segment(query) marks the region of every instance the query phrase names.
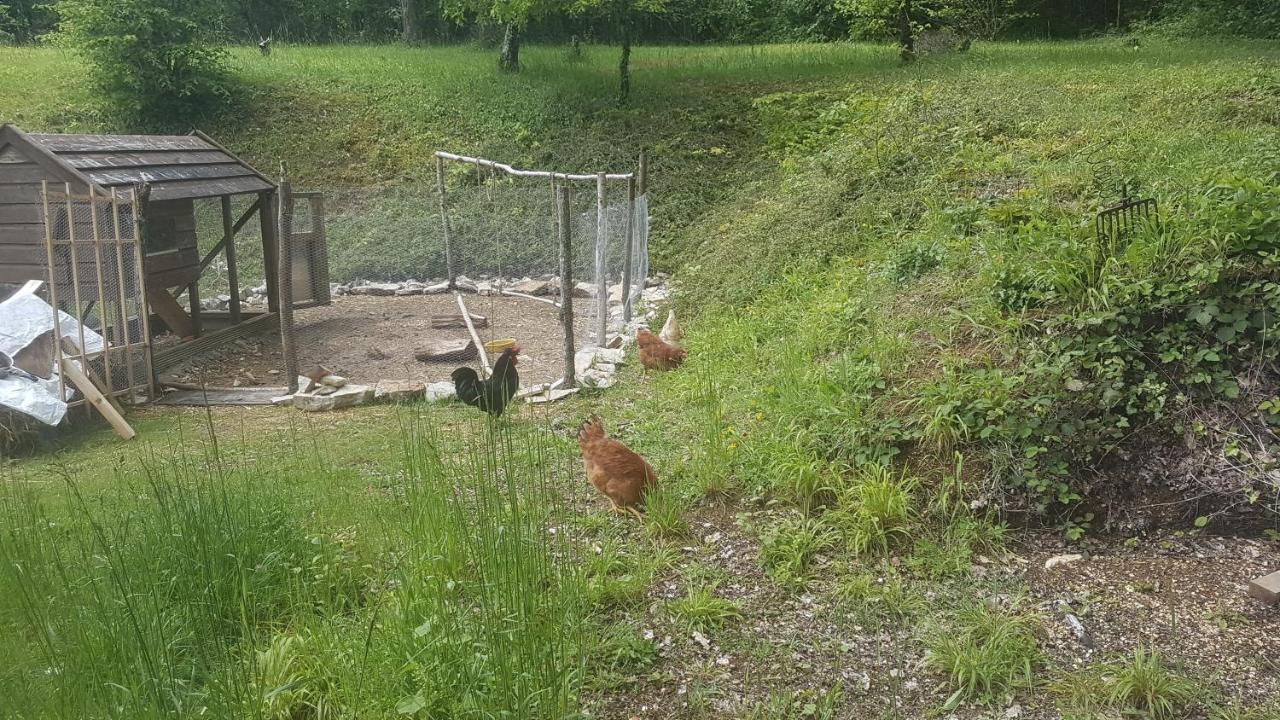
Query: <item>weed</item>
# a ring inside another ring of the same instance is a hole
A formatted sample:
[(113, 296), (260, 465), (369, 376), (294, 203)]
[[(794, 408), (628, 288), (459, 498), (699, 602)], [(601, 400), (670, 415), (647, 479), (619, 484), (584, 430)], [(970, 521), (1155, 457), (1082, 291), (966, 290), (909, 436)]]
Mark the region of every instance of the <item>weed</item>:
[(1107, 693), (1111, 703), (1127, 712), (1137, 712), (1144, 713), (1154, 720), (1169, 720), (1183, 716), (1183, 710), (1200, 692), (1200, 688), (1193, 682), (1167, 667), (1159, 652), (1138, 647), (1130, 660), (1113, 667), (1107, 685)]
[(792, 517), (782, 519), (766, 532), (761, 544), (760, 560), (770, 577), (781, 584), (794, 587), (803, 587), (807, 582), (812, 564), (820, 553), (831, 550), (839, 545), (840, 534), (822, 518)]
[(739, 603), (715, 596), (716, 585), (705, 585), (700, 587), (688, 589), (685, 596), (668, 602), (667, 609), (673, 618), (690, 630), (706, 631), (720, 628), (726, 622), (743, 617)]
[(954, 692), (944, 705), (953, 709), (960, 701), (998, 702), (1016, 688), (1029, 686), (1040, 655), (1033, 632), (1038, 620), (1035, 616), (1009, 611), (993, 609), (981, 603), (964, 608), (948, 626), (933, 629), (928, 639), (928, 661), (931, 666), (947, 674)]
[(833, 521), (845, 535), (850, 550), (857, 554), (885, 554), (898, 541), (908, 536), (910, 526), (916, 515), (912, 496), (919, 483), (904, 472), (896, 475), (891, 469), (880, 466), (866, 466), (856, 477), (848, 489), (841, 493), (837, 510), (832, 513)]

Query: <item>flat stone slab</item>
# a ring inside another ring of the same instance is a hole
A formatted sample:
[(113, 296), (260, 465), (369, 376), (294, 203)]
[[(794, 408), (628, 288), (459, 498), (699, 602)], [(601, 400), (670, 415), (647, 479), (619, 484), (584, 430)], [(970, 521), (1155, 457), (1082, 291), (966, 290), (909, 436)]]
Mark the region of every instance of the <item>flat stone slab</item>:
[(1248, 595), (1269, 605), (1275, 605), (1280, 603), (1280, 570), (1266, 576), (1255, 579), (1249, 584)]
[(379, 402), (402, 403), (415, 401), (424, 398), (426, 393), (426, 385), (418, 381), (406, 380), (381, 380), (374, 386), (374, 399)]
[(531, 404), (545, 404), (555, 402), (579, 393), (579, 388), (572, 388), (570, 389), (560, 389), (552, 390), (544, 394), (534, 395), (527, 398), (527, 402)]
[(329, 394), (322, 396), (318, 395), (300, 394), (294, 395), (293, 406), (305, 412), (318, 412), (335, 410), (351, 407), (372, 401), (374, 394), (373, 388), (361, 385), (350, 384)]
[(415, 358), (421, 362), (452, 362), (469, 360), (478, 357), (478, 351), (473, 340), (462, 340), (442, 342), (423, 348), (415, 353)]

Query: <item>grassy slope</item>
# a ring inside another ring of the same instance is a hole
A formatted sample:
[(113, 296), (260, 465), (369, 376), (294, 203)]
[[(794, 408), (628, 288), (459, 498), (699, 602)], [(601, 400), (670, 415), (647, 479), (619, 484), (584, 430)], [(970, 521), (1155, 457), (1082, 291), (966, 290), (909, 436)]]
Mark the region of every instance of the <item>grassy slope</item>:
[[(584, 64), (570, 64), (554, 48), (528, 51), (529, 71), (515, 79), (496, 76), (490, 55), (463, 49), (282, 48), (266, 62), (245, 51), (234, 55), (254, 93), (253, 109), (222, 120), (212, 131), (265, 168), (283, 158), (309, 184), (372, 184), (422, 178), (430, 152), (440, 146), (538, 165), (585, 168), (628, 163), (640, 146), (654, 149), (658, 251), (663, 267), (680, 270), (694, 359), (687, 370), (606, 398), (604, 411), (637, 447), (657, 459), (668, 489), (650, 504), (648, 528), (655, 544), (587, 514), (579, 521), (582, 537), (600, 548), (587, 571), (597, 615), (612, 624), (588, 681), (604, 713), (645, 701), (646, 692), (670, 699), (675, 676), (711, 682), (706, 660), (660, 662), (641, 630), (697, 626), (711, 633), (734, 608), (713, 602), (717, 587), (752, 583), (709, 558), (676, 561), (665, 537), (681, 542), (704, 521), (731, 534), (733, 511), (776, 589), (760, 598), (734, 598), (753, 619), (772, 617), (791, 589), (804, 587), (826, 602), (902, 609), (858, 622), (891, 630), (898, 651), (915, 658), (927, 644), (960, 667), (970, 656), (912, 629), (924, 612), (945, 627), (1010, 633), (1009, 657), (986, 657), (980, 670), (997, 677), (1026, 659), (1021, 619), (975, 618), (974, 599), (1020, 589), (1020, 584), (971, 577), (972, 558), (1000, 546), (989, 519), (963, 510), (947, 493), (981, 494), (989, 454), (972, 457), (965, 472), (953, 473), (956, 438), (940, 432), (905, 442), (915, 472), (901, 482), (862, 473), (859, 464), (892, 451), (872, 429), (927, 427), (927, 415), (913, 399), (977, 368), (1008, 362), (1016, 331), (988, 300), (997, 262), (1030, 264), (1074, 257), (1078, 225), (1125, 180), (1173, 205), (1182, 194), (1227, 173), (1265, 177), (1277, 161), (1275, 45), (1149, 45), (1137, 53), (1107, 43), (980, 47), (968, 56), (899, 68), (883, 48), (646, 49), (637, 54), (638, 87), (631, 110), (612, 103), (612, 52), (593, 50)], [(27, 128), (88, 130), (108, 127), (87, 107), (71, 61), (51, 51), (1, 50), (0, 108)], [(369, 410), (363, 430), (331, 448), (349, 490), (396, 471), (394, 416)], [(382, 511), (379, 501), (344, 504), (316, 497), (310, 523), (328, 533)], [(320, 617), (301, 625), (333, 646), (311, 654), (348, 673), (358, 628), (335, 628)], [(776, 666), (792, 659), (749, 632), (729, 632), (730, 652)], [(333, 701), (387, 713), (406, 685), (355, 692), (345, 684)], [(748, 693), (734, 712), (774, 717), (802, 713), (802, 701)], [(905, 695), (908, 715), (944, 701), (948, 690)], [(20, 64), (56, 81), (49, 93), (30, 94)], [(90, 466), (115, 449), (94, 443), (65, 459)], [(283, 439), (279, 428), (249, 438), (251, 458)], [(688, 698), (679, 716), (718, 712), (709, 698)], [(973, 697), (996, 697), (1020, 683), (1014, 672)], [(893, 546), (904, 573), (875, 559), (880, 541)], [(690, 592), (683, 602), (666, 604), (659, 577)], [(768, 689), (813, 687), (801, 669)], [(1051, 231), (1023, 235), (1018, 224), (1026, 217), (1044, 219)], [(250, 426), (278, 423), (274, 415), (245, 414)], [(888, 666), (867, 662), (881, 688)], [(842, 637), (858, 638), (862, 628), (841, 627)], [(1229, 675), (1217, 683), (1232, 690), (1240, 679)], [(728, 510), (706, 498), (728, 494)], [(806, 694), (821, 709), (831, 698)]]

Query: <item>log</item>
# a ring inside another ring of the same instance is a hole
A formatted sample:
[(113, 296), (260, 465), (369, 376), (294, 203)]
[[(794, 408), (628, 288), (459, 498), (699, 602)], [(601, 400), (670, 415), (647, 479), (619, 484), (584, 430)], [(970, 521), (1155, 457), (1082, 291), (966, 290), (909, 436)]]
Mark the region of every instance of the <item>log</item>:
[[(444, 315), (433, 315), (430, 319), (432, 329), (461, 329), (466, 328), (466, 322), (461, 314), (446, 314)], [(471, 315), (471, 320), (474, 326), (478, 328), (489, 328), (489, 322), (487, 317), (479, 315)]]
[[(472, 315), (467, 308), (461, 294), (455, 295), (462, 316), (472, 339), (473, 347), (479, 349), (483, 344), (480, 337), (470, 319)], [(492, 371), (487, 352), (479, 352), (483, 373), (483, 378), (491, 377)]]
[(446, 341), (421, 349), (415, 353), (415, 358), (420, 362), (450, 362), (465, 361), (475, 359), (479, 354), (478, 347), (474, 340), (469, 339), (460, 341)]

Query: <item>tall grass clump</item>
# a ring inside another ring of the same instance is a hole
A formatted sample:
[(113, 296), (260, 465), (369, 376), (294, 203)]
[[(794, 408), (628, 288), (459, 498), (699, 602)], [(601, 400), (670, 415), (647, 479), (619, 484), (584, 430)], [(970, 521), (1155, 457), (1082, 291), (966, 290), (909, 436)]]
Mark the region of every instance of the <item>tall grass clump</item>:
[(451, 447), (431, 421), (417, 415), (406, 428), (404, 551), (392, 576), (394, 584), (376, 640), (386, 643), (392, 657), (409, 661), (398, 682), (399, 713), (416, 717), (565, 717), (575, 708), (582, 669), (580, 628), (587, 608), (587, 582), (565, 537), (565, 505), (551, 479), (564, 471), (550, 440), (538, 429), (483, 420), (461, 433), (460, 447)]
[(953, 708), (964, 700), (995, 702), (1003, 700), (1015, 689), (1028, 686), (1031, 682), (1035, 665), (1039, 662), (1040, 655), (1034, 633), (1037, 621), (1034, 616), (1020, 613), (1013, 609), (994, 609), (981, 602), (962, 609), (951, 624), (933, 631), (927, 641), (928, 649), (927, 661), (931, 667), (946, 674), (954, 691), (945, 704), (946, 708)]
[(189, 443), (123, 460), (106, 482), (67, 474), (56, 494), (18, 477), (0, 485), (0, 648), (11, 661), (0, 674), (0, 696), (23, 717), (195, 718), (206, 717), (300, 718), (375, 717), (563, 718), (576, 706), (582, 666), (580, 632), (589, 595), (571, 543), (556, 480), (565, 474), (564, 453), (542, 428), (481, 420), (441, 427), (441, 418), (404, 408), (402, 465), (377, 486), (330, 463), (322, 440), (293, 438), (281, 463), (239, 461)]
[[(243, 648), (256, 646), (280, 626), (317, 611), (339, 612), (361, 602), (363, 583), (355, 564), (328, 564), (335, 557), (325, 538), (309, 534), (303, 523), (306, 508), (290, 491), (299, 478), (286, 472), (230, 470), (214, 457), (155, 453), (130, 470), (117, 469), (106, 498), (88, 496), (79, 477), (65, 476), (61, 513), (22, 482), (0, 485), (0, 515), (5, 519), (0, 551), (0, 615), (5, 621), (0, 646), (16, 650), (19, 663), (10, 697), (33, 716), (94, 716), (107, 707), (115, 717), (176, 717), (201, 708), (229, 710), (242, 705), (254, 684), (253, 666), (239, 663)], [(219, 687), (205, 684), (219, 675)]]

